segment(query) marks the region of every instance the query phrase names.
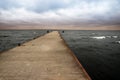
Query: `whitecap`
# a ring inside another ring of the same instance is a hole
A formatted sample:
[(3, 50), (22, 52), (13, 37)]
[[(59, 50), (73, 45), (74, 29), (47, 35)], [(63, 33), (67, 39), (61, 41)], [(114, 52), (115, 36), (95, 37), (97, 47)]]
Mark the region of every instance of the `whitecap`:
[(107, 37), (103, 36), (98, 36), (100, 37), (93, 37), (91, 38), (98, 39), (105, 39)]
[(111, 36), (114, 38), (118, 38), (118, 36)]
[(36, 32), (33, 33), (36, 34)]
[(116, 41), (116, 43), (120, 44), (120, 41)]

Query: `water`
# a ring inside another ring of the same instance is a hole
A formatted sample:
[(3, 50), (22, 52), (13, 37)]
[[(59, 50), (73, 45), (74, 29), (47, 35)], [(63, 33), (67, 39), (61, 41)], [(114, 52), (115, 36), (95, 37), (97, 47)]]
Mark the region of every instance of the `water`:
[(46, 30), (10, 30), (12, 31), (6, 30), (1, 30), (0, 33), (0, 52), (3, 51), (10, 49), (19, 45), (23, 43), (31, 40), (37, 37), (44, 35), (46, 32)]
[[(120, 44), (120, 31), (64, 31), (60, 31), (67, 44), (68, 44), (72, 51), (74, 52), (78, 59), (86, 70), (90, 76), (93, 80), (120, 80)], [(4, 51), (12, 48), (18, 46), (18, 44), (22, 44), (23, 43), (31, 40), (35, 38), (43, 35), (49, 31), (43, 30), (20, 30), (20, 31), (15, 30), (9, 31), (10, 30), (6, 30), (4, 31), (0, 31), (0, 51)]]
[(86, 70), (92, 79), (93, 80), (120, 80), (120, 31), (65, 31), (63, 34), (61, 31), (62, 36), (73, 52), (74, 52), (78, 59)]

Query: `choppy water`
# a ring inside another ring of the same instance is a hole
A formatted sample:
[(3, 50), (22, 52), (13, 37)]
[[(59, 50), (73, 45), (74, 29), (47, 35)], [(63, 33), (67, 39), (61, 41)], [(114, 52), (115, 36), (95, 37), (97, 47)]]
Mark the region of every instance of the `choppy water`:
[[(66, 42), (82, 64), (83, 66), (86, 70), (90, 76), (93, 80), (120, 80), (120, 31), (64, 31), (64, 33), (63, 34), (61, 30), (61, 33)], [(0, 52), (6, 50), (10, 49), (14, 47), (19, 46), (17, 45), (33, 39), (39, 36), (41, 36), (48, 32), (49, 31), (43, 30), (30, 30), (14, 31), (16, 30), (11, 31), (7, 30), (8, 31), (0, 31)]]
[(18, 45), (33, 39), (33, 38), (37, 38), (36, 37), (44, 35), (46, 32), (45, 30), (10, 30), (12, 31), (7, 30), (4, 30), (0, 31), (0, 52), (3, 51), (10, 49), (16, 46), (18, 46)]
[(61, 33), (63, 37), (71, 49), (75, 54), (81, 63), (88, 73), (92, 79), (93, 80), (120, 80), (120, 31), (66, 31), (63, 33)]

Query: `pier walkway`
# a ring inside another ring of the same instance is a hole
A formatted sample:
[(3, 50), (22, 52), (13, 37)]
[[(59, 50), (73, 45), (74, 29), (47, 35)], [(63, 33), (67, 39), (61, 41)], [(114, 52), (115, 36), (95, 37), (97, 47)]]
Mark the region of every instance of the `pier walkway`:
[(23, 44), (22, 45), (9, 50), (2, 53), (0, 53), (0, 80), (90, 80), (89, 76), (86, 74), (82, 67), (81, 65), (80, 67), (76, 60), (73, 56), (69, 49), (65, 44), (63, 40), (60, 36), (60, 34), (56, 31), (54, 31), (38, 38)]

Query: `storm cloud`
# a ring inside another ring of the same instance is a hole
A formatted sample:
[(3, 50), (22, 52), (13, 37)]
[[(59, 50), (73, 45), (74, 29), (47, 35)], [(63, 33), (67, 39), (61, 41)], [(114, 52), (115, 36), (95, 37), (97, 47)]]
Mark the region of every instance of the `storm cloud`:
[(15, 23), (20, 24), (41, 24), (48, 24), (48, 25), (53, 24), (60, 25), (58, 24), (65, 25), (75, 25), (79, 26), (84, 25), (106, 25), (115, 25), (119, 26), (120, 24), (120, 0), (1, 0), (0, 3), (0, 23), (3, 24)]

